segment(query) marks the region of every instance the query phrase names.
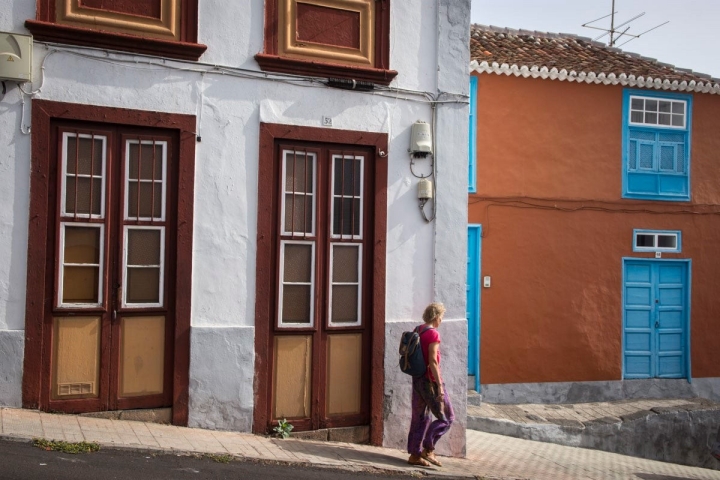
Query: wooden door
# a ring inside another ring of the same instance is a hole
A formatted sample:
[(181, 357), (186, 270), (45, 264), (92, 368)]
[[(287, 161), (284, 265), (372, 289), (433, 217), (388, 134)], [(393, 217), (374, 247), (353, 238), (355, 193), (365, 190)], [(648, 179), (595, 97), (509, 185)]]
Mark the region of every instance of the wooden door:
[(41, 406), (53, 411), (80, 412), (171, 406), (172, 402), (172, 373), (174, 314), (173, 270), (175, 251), (177, 138), (170, 132), (159, 130), (136, 130), (122, 127), (64, 123), (53, 126), (55, 168), (51, 169), (56, 181), (50, 208), (55, 214), (49, 227), (47, 289), (55, 294), (46, 304), (42, 398)]
[(372, 156), (371, 150), (342, 146), (296, 142), (276, 144), (275, 159), (278, 175), (275, 187), (277, 201), (275, 228), (275, 314), (271, 331), (271, 350), (270, 359), (272, 378), (268, 401), (270, 426), (278, 419), (288, 418), (298, 430), (304, 430), (369, 424), (369, 392), (371, 328), (370, 289), (372, 250), (372, 223), (364, 217), (372, 205)]

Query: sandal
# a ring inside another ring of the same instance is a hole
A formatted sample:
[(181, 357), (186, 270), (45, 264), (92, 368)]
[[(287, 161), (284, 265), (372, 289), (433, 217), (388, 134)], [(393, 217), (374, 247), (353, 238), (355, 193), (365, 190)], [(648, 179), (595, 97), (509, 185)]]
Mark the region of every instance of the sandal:
[(408, 460), (408, 464), (415, 466), (430, 467), (431, 465), (428, 461), (423, 458), (422, 456), (410, 455), (409, 459)]
[(421, 458), (434, 465), (438, 467), (442, 467), (442, 463), (439, 461), (435, 455), (433, 450), (430, 450), (424, 449), (421, 454)]

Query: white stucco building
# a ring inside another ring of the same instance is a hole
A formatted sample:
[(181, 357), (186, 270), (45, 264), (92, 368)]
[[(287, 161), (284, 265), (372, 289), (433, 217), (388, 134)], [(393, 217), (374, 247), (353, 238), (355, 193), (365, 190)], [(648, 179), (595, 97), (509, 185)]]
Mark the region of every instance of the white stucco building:
[[(399, 334), (417, 324), (427, 303), (440, 300), (448, 307), (443, 326), (443, 369), (458, 420), (439, 450), (461, 456), (464, 452), (467, 337), (465, 299), (469, 0), (249, 0), (220, 2), (166, 0), (148, 1), (0, 0), (0, 31), (34, 36), (32, 84), (8, 82), (0, 104), (0, 341), (0, 405), (77, 412), (171, 407), (173, 423), (212, 429), (266, 432), (275, 418), (289, 417), (299, 431), (362, 427), (351, 434), (388, 446), (404, 446), (410, 414), (410, 381), (396, 368)], [(413, 160), (417, 175), (433, 175), (437, 200), (424, 206), (429, 223), (421, 217), (409, 151), (411, 125), (419, 119), (434, 126), (434, 155)]]

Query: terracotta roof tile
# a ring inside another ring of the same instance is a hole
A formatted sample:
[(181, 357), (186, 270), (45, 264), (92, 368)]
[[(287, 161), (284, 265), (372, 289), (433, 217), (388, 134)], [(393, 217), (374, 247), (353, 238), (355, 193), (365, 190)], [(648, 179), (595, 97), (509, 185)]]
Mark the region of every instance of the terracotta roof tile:
[(470, 46), (471, 54), (471, 68), (477, 71), (509, 74), (594, 83), (606, 83), (684, 91), (694, 91), (720, 94), (720, 81), (707, 75), (680, 68), (616, 48), (612, 48), (588, 38), (570, 34), (557, 34), (495, 27), (475, 24), (471, 26)]

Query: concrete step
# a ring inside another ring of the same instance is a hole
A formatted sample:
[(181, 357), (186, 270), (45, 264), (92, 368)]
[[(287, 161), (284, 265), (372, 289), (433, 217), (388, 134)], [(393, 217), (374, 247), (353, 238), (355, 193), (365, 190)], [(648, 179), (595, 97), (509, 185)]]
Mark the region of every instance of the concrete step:
[(483, 396), (479, 393), (474, 390), (468, 390), (467, 399), (468, 406), (469, 405), (476, 406), (478, 407), (482, 405)]
[(709, 454), (708, 441), (714, 439), (720, 425), (720, 403), (698, 398), (694, 399), (675, 399), (607, 402), (583, 404), (533, 405), (502, 405), (485, 403), (480, 406), (468, 405), (468, 429), (525, 439), (599, 450), (649, 459), (720, 470), (720, 463)]

